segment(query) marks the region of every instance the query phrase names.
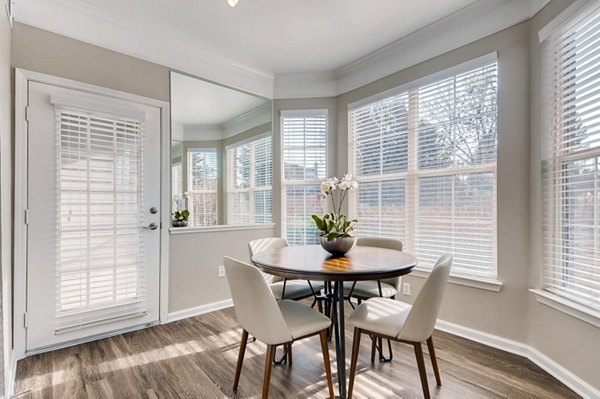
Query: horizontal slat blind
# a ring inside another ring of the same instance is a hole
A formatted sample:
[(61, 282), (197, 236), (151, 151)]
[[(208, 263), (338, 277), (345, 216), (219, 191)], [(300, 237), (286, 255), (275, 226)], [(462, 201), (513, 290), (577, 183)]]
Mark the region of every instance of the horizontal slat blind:
[(320, 192), (320, 184), (327, 176), (327, 110), (302, 110), (300, 111), (282, 111), (281, 120), (282, 142), (282, 210), (283, 216), (282, 220), (283, 234), (291, 245), (317, 244), (319, 239), (318, 232), (311, 218), (311, 214), (324, 214), (324, 205), (318, 196)]
[(544, 187), (544, 289), (594, 309), (600, 310), (600, 108), (600, 50), (600, 10), (597, 6), (574, 16), (544, 42), (545, 87), (552, 105), (546, 111), (545, 117), (548, 122), (548, 138), (542, 167)]
[(145, 284), (142, 264), (144, 253), (141, 229), (143, 200), (141, 193), (143, 178), (142, 161), (143, 122), (105, 115), (97, 115), (69, 108), (57, 107), (55, 112), (57, 139), (57, 194), (58, 212), (57, 216), (56, 313), (56, 332), (66, 329), (76, 329), (88, 324), (123, 317), (128, 314), (144, 312)]
[(227, 190), (228, 200), (228, 223), (233, 224), (264, 223), (271, 223), (272, 219), (272, 140), (270, 135), (230, 146), (226, 150), (228, 169), (228, 186)]
[(418, 121), (417, 133), (418, 177), (418, 200), (416, 216), (415, 249), (421, 265), (431, 266), (442, 253), (453, 254), (453, 273), (479, 277), (496, 277), (496, 194), (495, 190), (497, 147), (497, 63), (492, 63), (419, 88), (416, 94), (419, 103), (411, 112), (411, 117)]
[(215, 148), (200, 148), (198, 149), (188, 149), (187, 153), (188, 163), (188, 205), (192, 226), (209, 226), (218, 224), (218, 209), (217, 194), (218, 178), (217, 153)]
[(419, 267), (429, 268), (442, 253), (449, 253), (454, 256), (453, 273), (479, 277), (496, 277), (496, 211), (497, 105), (497, 62), (492, 62), (423, 86), (415, 88), (349, 109), (349, 155), (351, 170), (359, 182), (359, 187), (351, 202), (351, 214), (358, 218), (359, 235), (380, 236), (403, 240), (407, 250), (416, 252), (419, 259)]

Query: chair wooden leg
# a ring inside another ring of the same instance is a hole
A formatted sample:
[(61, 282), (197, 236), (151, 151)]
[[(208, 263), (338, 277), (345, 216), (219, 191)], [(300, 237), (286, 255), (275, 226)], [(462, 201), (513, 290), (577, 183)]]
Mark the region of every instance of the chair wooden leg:
[(374, 363), (375, 361), (375, 356), (377, 345), (377, 339), (375, 336), (371, 336), (371, 363)]
[(360, 345), (361, 331), (359, 328), (355, 328), (354, 331), (353, 343), (351, 361), (350, 373), (350, 377), (348, 391), (348, 399), (352, 399), (354, 381), (356, 372), (358, 356), (359, 349)]
[(428, 386), (426, 370), (425, 366), (423, 353), (422, 346), (420, 342), (414, 342), (413, 344), (417, 363), (421, 381), (424, 397), (426, 399), (430, 399), (430, 395)]
[(437, 385), (438, 387), (442, 385), (441, 383), (441, 379), (436, 358), (434, 346), (432, 337), (430, 336), (427, 340), (427, 344), (430, 357), (436, 380)]
[(273, 364), (273, 361), (275, 357), (275, 353), (276, 345), (268, 345), (265, 362), (265, 367), (263, 379), (262, 394), (262, 399), (268, 399), (269, 393), (270, 378)]
[(238, 387), (244, 357), (247, 343), (248, 339), (248, 332), (245, 330), (243, 330), (240, 345), (237, 364), (234, 379), (233, 387), (233, 391), (236, 392)]
[(291, 341), (288, 345), (287, 343), (287, 355), (288, 365), (291, 366), (292, 364), (292, 345)]
[(322, 349), (324, 364), (325, 371), (328, 385), (329, 395), (331, 399), (335, 398), (334, 390), (331, 372), (330, 356), (329, 355), (328, 342), (327, 331), (326, 329), (321, 331), (319, 335)]
[(323, 314), (323, 306), (322, 301), (323, 300), (319, 299), (317, 301), (317, 308), (319, 312)]

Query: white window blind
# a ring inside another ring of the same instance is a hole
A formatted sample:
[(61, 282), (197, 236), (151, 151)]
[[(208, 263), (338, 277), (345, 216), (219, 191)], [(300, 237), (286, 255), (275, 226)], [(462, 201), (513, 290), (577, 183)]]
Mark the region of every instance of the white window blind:
[(226, 148), (226, 154), (228, 167), (227, 192), (228, 224), (268, 223), (272, 222), (272, 140), (270, 135), (245, 142), (236, 144)]
[(317, 244), (319, 239), (318, 232), (311, 218), (312, 213), (324, 214), (324, 207), (322, 202), (318, 197), (321, 181), (327, 178), (327, 110), (300, 110), (298, 111), (282, 111), (281, 116), (282, 146), (282, 222), (283, 234), (291, 245)]
[(594, 6), (583, 9), (555, 30), (544, 42), (545, 96), (551, 103), (545, 113), (547, 132), (542, 165), (544, 186), (544, 289), (596, 310), (600, 310), (600, 113), (597, 106), (600, 100), (600, 58), (597, 51), (600, 46), (600, 8), (597, 1)]
[(218, 224), (217, 203), (218, 178), (217, 155), (216, 149), (212, 148), (199, 148), (195, 149), (188, 149), (187, 153), (188, 165), (187, 171), (188, 181), (187, 187), (189, 195), (188, 200), (188, 205), (192, 226), (209, 226)]
[(144, 252), (141, 229), (143, 201), (141, 190), (143, 179), (142, 158), (143, 122), (105, 115), (101, 116), (78, 110), (56, 107), (57, 137), (57, 199), (58, 207), (57, 222), (56, 311), (56, 333), (92, 323), (96, 323), (145, 311), (145, 283), (142, 263)]
[(419, 259), (419, 266), (429, 268), (442, 253), (449, 253), (454, 256), (453, 273), (479, 277), (496, 277), (496, 231), (497, 63), (488, 61), (479, 66), (471, 66), (466, 72), (458, 73), (431, 83), (414, 87), (349, 110), (349, 155), (351, 170), (359, 182), (359, 187), (351, 201), (351, 213), (359, 219), (359, 234), (381, 236), (403, 240), (407, 249), (416, 253)]
[(182, 162), (176, 162), (171, 167), (171, 179), (172, 185), (171, 190), (174, 195), (179, 195), (183, 194), (182, 166)]

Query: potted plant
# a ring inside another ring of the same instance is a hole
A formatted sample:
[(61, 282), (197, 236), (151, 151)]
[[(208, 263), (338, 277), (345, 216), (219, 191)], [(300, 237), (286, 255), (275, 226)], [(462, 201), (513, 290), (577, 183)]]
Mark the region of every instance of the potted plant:
[(182, 195), (178, 195), (174, 196), (173, 201), (174, 208), (176, 209), (172, 214), (172, 227), (187, 227), (190, 213), (187, 208), (187, 199), (190, 193), (186, 192)]
[(358, 221), (356, 219), (350, 220), (341, 211), (344, 202), (349, 191), (357, 188), (358, 184), (350, 174), (346, 174), (343, 178), (339, 180), (335, 177), (329, 178), (321, 183), (321, 190), (320, 197), (324, 199), (330, 198), (333, 211), (322, 216), (314, 214), (312, 216), (318, 230), (320, 230), (320, 245), (327, 251), (335, 255), (343, 255), (352, 249), (356, 243), (356, 237), (352, 235)]

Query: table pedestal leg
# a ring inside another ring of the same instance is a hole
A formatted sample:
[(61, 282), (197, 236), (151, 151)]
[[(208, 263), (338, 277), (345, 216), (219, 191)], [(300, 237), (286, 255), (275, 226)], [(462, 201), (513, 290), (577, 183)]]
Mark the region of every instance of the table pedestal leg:
[[(336, 280), (334, 288), (334, 326), (335, 334), (336, 356), (338, 376), (338, 382), (340, 398), (345, 399), (346, 397), (346, 376), (345, 341), (344, 309), (344, 291), (343, 282), (337, 281)], [(336, 311), (335, 307), (335, 302), (337, 302), (338, 308)]]

